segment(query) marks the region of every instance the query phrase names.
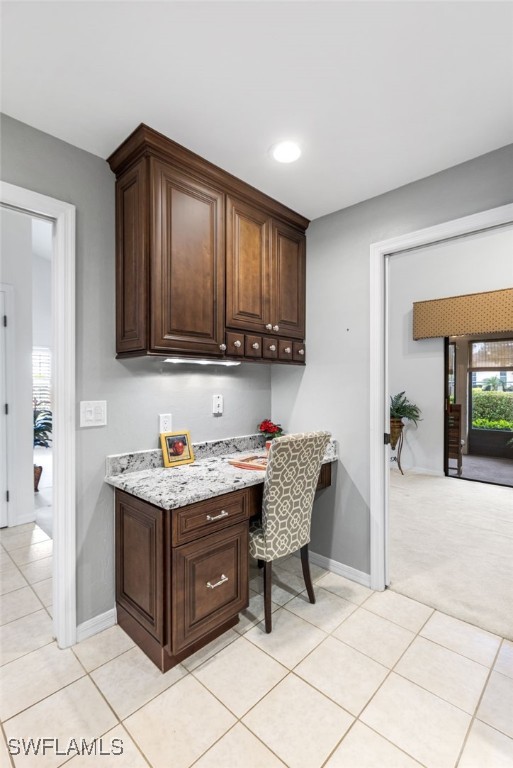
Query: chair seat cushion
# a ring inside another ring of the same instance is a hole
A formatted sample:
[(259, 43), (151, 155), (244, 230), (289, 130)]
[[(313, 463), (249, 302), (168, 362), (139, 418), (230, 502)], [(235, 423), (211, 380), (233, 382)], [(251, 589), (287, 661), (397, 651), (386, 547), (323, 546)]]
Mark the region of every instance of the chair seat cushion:
[(250, 555), (254, 558), (262, 560), (266, 560), (266, 547), (263, 529), (260, 523), (254, 523), (250, 525), (249, 536), (249, 547)]

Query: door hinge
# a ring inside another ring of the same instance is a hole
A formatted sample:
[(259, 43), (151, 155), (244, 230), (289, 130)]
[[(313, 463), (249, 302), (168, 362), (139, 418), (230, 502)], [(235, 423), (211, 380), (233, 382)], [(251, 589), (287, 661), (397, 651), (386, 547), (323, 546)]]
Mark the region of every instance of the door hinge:
[(9, 407), (7, 403), (5, 405), (4, 411), (5, 409), (5, 415), (8, 415), (9, 411)]
[(6, 501), (9, 502), (10, 500), (10, 493), (7, 489), (6, 494)]
[(3, 318), (3, 326), (6, 327), (7, 327), (7, 315), (4, 315)]
[(384, 433), (384, 444), (386, 445), (390, 444), (391, 440), (391, 436), (390, 433)]

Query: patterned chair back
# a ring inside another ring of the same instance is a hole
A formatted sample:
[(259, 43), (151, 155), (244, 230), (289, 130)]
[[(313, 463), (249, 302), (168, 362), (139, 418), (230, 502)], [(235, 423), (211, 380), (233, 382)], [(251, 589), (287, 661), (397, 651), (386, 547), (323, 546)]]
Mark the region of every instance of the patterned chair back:
[(262, 526), (266, 553), (265, 560), (272, 560), (292, 553), (298, 550), (310, 541), (311, 513), (322, 460), (331, 436), (329, 432), (318, 431), (293, 434), (274, 439), (271, 444), (264, 484), (262, 512)]

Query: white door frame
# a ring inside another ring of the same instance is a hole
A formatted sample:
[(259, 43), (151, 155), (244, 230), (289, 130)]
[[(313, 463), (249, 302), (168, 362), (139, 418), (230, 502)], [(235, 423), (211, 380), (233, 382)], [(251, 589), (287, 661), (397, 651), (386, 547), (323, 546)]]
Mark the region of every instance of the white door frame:
[(75, 466), (75, 206), (71, 204), (10, 184), (0, 181), (0, 202), (4, 205), (32, 215), (42, 215), (54, 221), (52, 271), (52, 383), (54, 399), (53, 413), (54, 417), (53, 432), (55, 443), (53, 473), (54, 484), (53, 493), (53, 630), (59, 646), (63, 648), (76, 643), (76, 489)]
[(387, 358), (388, 331), (387, 290), (387, 277), (388, 257), (392, 254), (507, 224), (513, 222), (513, 204), (509, 204), (372, 244), (370, 248), (370, 463), (370, 521), (371, 589), (383, 590), (388, 582), (387, 564), (388, 524), (389, 450), (384, 450), (384, 433), (389, 431), (389, 396)]

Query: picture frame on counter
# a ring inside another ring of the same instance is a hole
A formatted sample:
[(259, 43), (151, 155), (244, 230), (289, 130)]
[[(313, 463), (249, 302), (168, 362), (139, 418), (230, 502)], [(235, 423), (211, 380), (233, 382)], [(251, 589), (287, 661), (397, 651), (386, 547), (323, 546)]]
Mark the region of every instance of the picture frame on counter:
[(165, 467), (170, 467), (192, 463), (194, 462), (194, 455), (190, 433), (184, 430), (177, 432), (172, 432), (160, 433), (160, 438), (164, 464)]

